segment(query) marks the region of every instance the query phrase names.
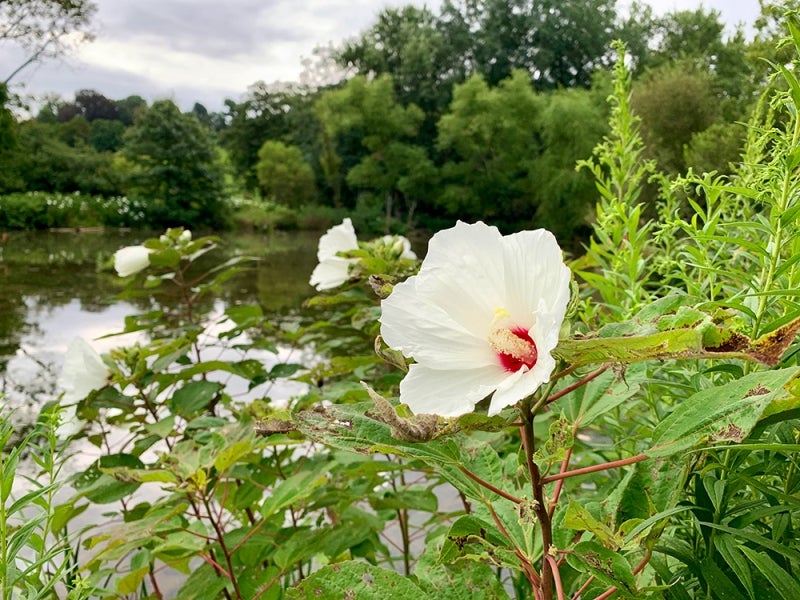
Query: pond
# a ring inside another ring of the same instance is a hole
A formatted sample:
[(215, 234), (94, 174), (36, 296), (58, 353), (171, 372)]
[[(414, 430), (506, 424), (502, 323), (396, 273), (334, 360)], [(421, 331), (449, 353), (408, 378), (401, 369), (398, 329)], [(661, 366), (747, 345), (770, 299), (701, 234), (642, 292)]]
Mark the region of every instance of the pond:
[[(57, 397), (56, 380), (67, 345), (75, 336), (83, 336), (99, 353), (132, 342), (127, 336), (98, 339), (102, 336), (122, 330), (125, 316), (139, 311), (134, 305), (112, 299), (121, 291), (121, 282), (111, 266), (113, 253), (121, 247), (140, 243), (153, 235), (148, 233), (111, 231), (54, 232), (13, 232), (0, 234), (0, 386), (0, 405), (14, 410), (15, 421), (32, 422), (43, 404)], [(218, 260), (236, 254), (255, 256), (260, 259), (254, 272), (232, 279), (217, 301), (214, 311), (222, 312), (227, 305), (258, 302), (266, 312), (278, 318), (296, 310), (314, 291), (307, 282), (316, 262), (317, 232), (275, 232), (268, 235), (245, 233), (223, 235), (223, 250)], [(288, 388), (271, 393), (293, 394), (299, 391), (287, 383)]]

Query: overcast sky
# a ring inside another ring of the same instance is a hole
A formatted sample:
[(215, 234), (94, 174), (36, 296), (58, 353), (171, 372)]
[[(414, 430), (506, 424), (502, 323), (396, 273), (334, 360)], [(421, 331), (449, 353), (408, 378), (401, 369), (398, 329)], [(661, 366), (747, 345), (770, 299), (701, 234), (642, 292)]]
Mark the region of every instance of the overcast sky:
[[(162, 98), (171, 98), (186, 111), (199, 101), (211, 111), (221, 110), (225, 99), (240, 100), (250, 85), (258, 81), (298, 81), (303, 70), (302, 59), (313, 59), (312, 52), (316, 46), (338, 43), (366, 29), (385, 6), (426, 5), (437, 13), (442, 0), (227, 0), (96, 0), (98, 10), (93, 21), (96, 41), (81, 46), (78, 52), (66, 60), (27, 68), (13, 80), (13, 84), (24, 84), (23, 92), (39, 95), (50, 92), (71, 100), (78, 89), (93, 89), (112, 99), (121, 99), (133, 94), (141, 95), (149, 102)], [(738, 23), (751, 26), (759, 12), (757, 0), (649, 0), (657, 13), (703, 7), (717, 9), (731, 27)], [(8, 76), (24, 59), (10, 46), (0, 46), (0, 81)], [(620, 0), (617, 7), (622, 10), (629, 2)]]

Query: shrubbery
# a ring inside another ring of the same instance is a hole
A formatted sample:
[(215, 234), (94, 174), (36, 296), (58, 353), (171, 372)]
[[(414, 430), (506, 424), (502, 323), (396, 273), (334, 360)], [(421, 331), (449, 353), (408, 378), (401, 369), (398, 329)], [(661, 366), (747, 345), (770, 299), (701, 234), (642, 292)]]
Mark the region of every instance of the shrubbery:
[(0, 229), (32, 229), (71, 228), (101, 226), (124, 227), (141, 227), (147, 223), (147, 207), (144, 203), (133, 201), (125, 197), (114, 197), (110, 198), (87, 196), (76, 193), (67, 194), (42, 192), (26, 192), (0, 196)]

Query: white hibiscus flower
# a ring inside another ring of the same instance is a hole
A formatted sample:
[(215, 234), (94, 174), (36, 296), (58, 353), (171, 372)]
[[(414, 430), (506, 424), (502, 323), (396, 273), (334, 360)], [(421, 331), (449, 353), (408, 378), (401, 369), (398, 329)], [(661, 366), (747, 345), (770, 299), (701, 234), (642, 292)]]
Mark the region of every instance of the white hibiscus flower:
[(124, 247), (116, 251), (114, 255), (114, 267), (120, 277), (125, 277), (135, 274), (149, 266), (149, 255), (153, 250), (139, 245)]
[(357, 238), (350, 218), (345, 218), (342, 223), (329, 229), (319, 240), (317, 256), (319, 263), (312, 273), (310, 280), (310, 284), (320, 291), (335, 288), (346, 282), (349, 277), (349, 266), (357, 260), (338, 256), (338, 253), (359, 248)]
[(70, 437), (81, 430), (83, 422), (76, 418), (76, 404), (87, 397), (91, 392), (107, 385), (110, 372), (97, 352), (82, 338), (77, 337), (68, 345), (63, 365), (57, 384), (63, 392), (59, 403), (63, 408), (61, 422), (56, 434), (62, 438)]
[(382, 302), (381, 335), (387, 344), (415, 360), (400, 386), (400, 400), (417, 413), (428, 413), (451, 417), (472, 411), (476, 403), (492, 393), (488, 414), (492, 415), (530, 395), (547, 382), (556, 364), (550, 352), (555, 348), (570, 296), (570, 271), (563, 262), (562, 253), (553, 235), (542, 229), (502, 236), (497, 229), (480, 222), (471, 225), (459, 221), (455, 227), (436, 233), (430, 241), (428, 252), (417, 275), (395, 286), (390, 296)]

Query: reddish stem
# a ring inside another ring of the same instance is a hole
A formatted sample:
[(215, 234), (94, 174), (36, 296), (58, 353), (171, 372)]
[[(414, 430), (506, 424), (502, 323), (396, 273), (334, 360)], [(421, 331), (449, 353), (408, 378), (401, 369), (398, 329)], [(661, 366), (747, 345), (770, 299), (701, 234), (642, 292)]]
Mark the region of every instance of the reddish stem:
[(459, 469), (466, 475), (482, 486), (503, 497), (511, 501), (516, 504), (520, 504), (522, 500), (500, 489), (471, 472), (463, 466), (459, 466)]
[[(557, 483), (548, 509), (548, 515), (552, 518), (555, 508), (564, 484), (564, 479), (560, 479)], [(567, 449), (566, 456), (561, 466), (560, 473), (566, 473), (572, 453), (572, 449), (571, 447)]]
[(542, 479), (543, 484), (550, 483), (570, 477), (590, 473), (637, 463), (647, 459), (649, 457), (643, 453), (629, 458), (577, 469), (548, 476)]
[(547, 398), (546, 403), (547, 405), (557, 400), (591, 381), (603, 373), (611, 367), (611, 364), (606, 364), (595, 371), (571, 384), (563, 389)]
[[(515, 546), (514, 552), (521, 562), (527, 578), (531, 584), (537, 599), (540, 597), (539, 587), (540, 589), (541, 579), (520, 549)], [(500, 532), (513, 544), (513, 539), (508, 532), (494, 510), (491, 504), (487, 504), (491, 515)]]
[[(651, 556), (651, 550), (647, 549), (643, 558), (637, 566), (633, 569), (632, 574), (638, 574), (647, 564)], [(596, 598), (595, 600), (604, 600), (612, 595), (619, 589), (615, 586), (610, 588), (605, 592)]]
[(564, 600), (564, 593), (562, 583), (560, 578), (559, 567), (554, 557), (549, 554), (545, 556), (545, 560), (551, 564), (553, 579), (554, 579), (556, 595), (558, 600)]

